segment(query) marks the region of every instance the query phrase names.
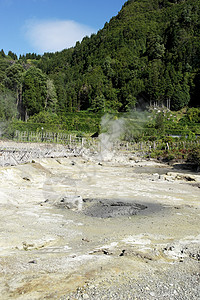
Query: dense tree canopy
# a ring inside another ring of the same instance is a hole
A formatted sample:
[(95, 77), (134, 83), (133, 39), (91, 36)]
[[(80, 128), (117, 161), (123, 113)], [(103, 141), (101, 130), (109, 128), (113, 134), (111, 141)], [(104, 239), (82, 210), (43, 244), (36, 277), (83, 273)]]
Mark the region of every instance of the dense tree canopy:
[(124, 5), (118, 15), (114, 17), (98, 33), (83, 39), (81, 43), (77, 42), (75, 47), (54, 53), (46, 53), (41, 56), (34, 53), (29, 53), (18, 58), (10, 50), (7, 56), (2, 49), (0, 53), (0, 94), (5, 95), (5, 91), (10, 91), (16, 97), (16, 101), (22, 120), (26, 115), (31, 116), (42, 111), (47, 111), (63, 115), (67, 112), (73, 112), (84, 110), (95, 112), (120, 111), (128, 111), (136, 107), (142, 107), (148, 105), (164, 105), (174, 110), (178, 110), (185, 106), (200, 107), (199, 97), (200, 91), (200, 0), (128, 0)]
[(187, 105), (199, 106), (198, 90), (199, 86), (200, 34), (200, 0), (193, 1), (136, 0), (126, 2), (118, 15), (110, 20), (97, 34), (90, 37), (85, 37), (81, 43), (77, 43), (75, 48), (70, 49), (57, 53), (44, 55), (38, 62), (38, 66), (46, 73), (57, 82), (56, 86), (58, 97), (58, 106), (67, 111), (75, 111), (88, 109), (101, 110), (103, 105), (103, 111), (111, 110), (126, 111), (135, 106), (141, 106), (148, 104), (165, 105), (177, 110)]
[(37, 113), (38, 113), (44, 109), (46, 105), (47, 91), (46, 81), (46, 77), (42, 72), (41, 70), (35, 67), (30, 67), (26, 72), (24, 76), (23, 85), (23, 103), (27, 110), (28, 114), (29, 115), (33, 115)]

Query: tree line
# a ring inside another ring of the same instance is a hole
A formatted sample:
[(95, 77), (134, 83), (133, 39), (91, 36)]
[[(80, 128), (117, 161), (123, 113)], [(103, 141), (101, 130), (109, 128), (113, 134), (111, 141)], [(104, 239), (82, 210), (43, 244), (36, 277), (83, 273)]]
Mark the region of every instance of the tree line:
[(45, 53), (41, 55), (30, 53), (18, 57), (10, 51), (6, 55), (2, 49), (0, 53), (0, 118), (8, 118), (16, 116), (24, 120), (41, 112), (63, 116), (67, 113), (83, 111), (94, 112), (127, 112), (137, 107), (142, 108), (150, 105), (159, 106), (164, 105), (172, 110), (178, 110), (186, 106), (199, 107), (200, 81), (200, 0), (130, 0), (125, 3), (117, 16), (112, 18), (98, 33), (85, 38), (74, 47), (55, 53)]

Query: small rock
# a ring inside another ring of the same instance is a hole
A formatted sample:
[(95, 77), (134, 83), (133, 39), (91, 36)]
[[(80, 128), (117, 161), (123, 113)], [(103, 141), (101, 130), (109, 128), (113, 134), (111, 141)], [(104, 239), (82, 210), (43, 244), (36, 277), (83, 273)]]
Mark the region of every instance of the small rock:
[(178, 295), (178, 293), (175, 289), (174, 291), (174, 295)]
[(122, 251), (119, 256), (124, 256), (125, 255), (125, 251), (127, 250), (122, 250)]
[(31, 264), (37, 264), (37, 261), (36, 260), (32, 260), (27, 263)]
[(86, 238), (82, 238), (82, 241), (86, 242), (90, 242), (91, 241)]
[(64, 208), (64, 207), (70, 209), (76, 209), (80, 211), (81, 209), (82, 211), (82, 208), (83, 200), (81, 196), (65, 196), (58, 200), (58, 201), (57, 205), (60, 206)]
[(23, 180), (28, 181), (29, 181), (31, 180), (27, 177), (23, 177)]
[(105, 250), (102, 250), (103, 254), (108, 255), (110, 254), (109, 251)]

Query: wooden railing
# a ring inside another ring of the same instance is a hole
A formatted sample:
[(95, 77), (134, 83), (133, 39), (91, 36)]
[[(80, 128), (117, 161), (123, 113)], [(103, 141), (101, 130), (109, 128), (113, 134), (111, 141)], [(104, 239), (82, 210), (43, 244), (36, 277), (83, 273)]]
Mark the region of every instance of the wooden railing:
[(142, 156), (147, 155), (151, 155), (152, 151), (157, 150), (190, 149), (196, 146), (200, 147), (200, 140), (187, 141), (167, 142), (168, 143), (153, 141), (132, 142), (118, 141), (113, 141), (108, 137), (104, 143), (102, 138), (81, 137), (60, 133), (53, 133), (16, 132), (14, 139), (14, 141), (10, 142), (0, 141), (0, 166), (15, 165), (28, 162), (37, 158), (54, 157), (64, 157), (75, 154), (76, 155), (82, 155), (86, 149), (88, 155), (96, 153), (102, 154), (106, 152), (131, 152)]

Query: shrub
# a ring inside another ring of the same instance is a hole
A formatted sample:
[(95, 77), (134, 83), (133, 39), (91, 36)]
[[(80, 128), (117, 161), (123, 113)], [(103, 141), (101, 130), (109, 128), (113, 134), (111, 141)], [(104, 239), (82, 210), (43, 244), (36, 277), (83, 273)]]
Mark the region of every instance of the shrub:
[(59, 124), (60, 122), (60, 120), (58, 116), (57, 115), (57, 114), (45, 111), (42, 111), (29, 118), (28, 123), (40, 123), (55, 124)]
[(193, 148), (190, 152), (188, 156), (188, 162), (193, 163), (197, 168), (198, 171), (200, 167), (200, 146), (197, 146)]

